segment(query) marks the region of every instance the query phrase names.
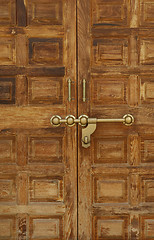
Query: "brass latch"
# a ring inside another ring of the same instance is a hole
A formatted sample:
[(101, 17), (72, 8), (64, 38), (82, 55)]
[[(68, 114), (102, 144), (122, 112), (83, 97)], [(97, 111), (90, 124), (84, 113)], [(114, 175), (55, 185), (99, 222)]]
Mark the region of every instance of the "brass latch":
[(81, 115), (77, 120), (73, 115), (69, 115), (64, 119), (63, 120), (60, 116), (56, 115), (52, 117), (51, 116), (50, 122), (52, 126), (57, 127), (61, 125), (61, 123), (65, 123), (67, 125), (71, 127), (78, 123), (83, 127), (82, 130), (82, 145), (84, 148), (88, 148), (90, 145), (90, 137), (92, 133), (96, 130), (96, 123), (122, 123), (127, 126), (128, 126), (132, 125), (134, 121), (134, 117), (130, 114), (127, 114), (122, 117), (124, 118), (118, 119), (105, 119), (89, 118), (85, 115)]

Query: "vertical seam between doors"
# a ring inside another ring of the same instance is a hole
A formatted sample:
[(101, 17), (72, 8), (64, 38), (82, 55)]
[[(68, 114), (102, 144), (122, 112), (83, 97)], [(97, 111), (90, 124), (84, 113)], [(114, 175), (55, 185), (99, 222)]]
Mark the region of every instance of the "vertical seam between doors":
[[(78, 72), (78, 0), (76, 0), (76, 92), (77, 96), (76, 94), (77, 98), (77, 119), (78, 117), (78, 103), (79, 99), (78, 97), (79, 87)], [(77, 240), (78, 238), (78, 228), (79, 230), (78, 223), (78, 199), (79, 201), (78, 194), (78, 189), (79, 191), (78, 186), (78, 155), (79, 157), (78, 152), (78, 146), (79, 148), (78, 139), (78, 123), (76, 128), (77, 130), (77, 141), (76, 139), (77, 143), (76, 145), (77, 149), (77, 160), (76, 158), (77, 164), (77, 177), (76, 175), (77, 179)]]

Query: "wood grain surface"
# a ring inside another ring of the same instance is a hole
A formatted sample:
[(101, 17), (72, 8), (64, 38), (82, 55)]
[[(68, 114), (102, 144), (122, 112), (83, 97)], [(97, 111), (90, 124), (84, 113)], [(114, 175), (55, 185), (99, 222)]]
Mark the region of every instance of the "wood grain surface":
[[(94, 0), (88, 1), (78, 0), (78, 13), (77, 17), (78, 25), (78, 77), (79, 81), (78, 102), (79, 102), (78, 109), (79, 114), (85, 114), (90, 117), (103, 118), (119, 118), (128, 113), (133, 114), (135, 122), (131, 127), (127, 127), (119, 123), (101, 123), (97, 124), (97, 129), (92, 136), (90, 148), (84, 149), (81, 145), (81, 130), (79, 131), (78, 166), (78, 229), (79, 234), (78, 239), (85, 240), (128, 240), (146, 240), (154, 238), (154, 136), (154, 33), (154, 0)], [(87, 98), (86, 103), (82, 103), (82, 78), (86, 79), (87, 88), (86, 93)]]
[[(154, 240), (154, 90), (154, 0), (28, 0), (0, 0), (0, 131), (0, 240), (127, 240)], [(78, 117), (82, 114), (98, 118), (120, 118), (129, 113), (134, 116), (135, 122), (130, 128), (120, 123), (98, 123), (96, 131), (91, 137), (91, 146), (86, 149), (82, 147), (81, 138), (81, 126), (68, 127), (62, 124), (59, 128), (53, 128), (50, 123), (51, 116), (59, 115), (63, 118), (70, 114)], [(68, 102), (68, 79), (71, 79), (72, 100)], [(86, 101), (83, 103), (83, 79), (86, 79)]]
[(51, 115), (58, 114), (64, 117), (70, 113), (75, 115), (77, 110), (76, 90), (72, 86), (72, 102), (68, 104), (68, 86), (67, 81), (69, 77), (76, 87), (76, 5), (75, 0), (44, 0), (16, 0), (0, 0), (0, 113), (0, 212), (0, 239), (10, 240), (65, 239), (76, 239), (77, 234), (77, 153), (76, 128), (68, 129), (64, 127), (57, 129), (51, 127), (50, 121)]

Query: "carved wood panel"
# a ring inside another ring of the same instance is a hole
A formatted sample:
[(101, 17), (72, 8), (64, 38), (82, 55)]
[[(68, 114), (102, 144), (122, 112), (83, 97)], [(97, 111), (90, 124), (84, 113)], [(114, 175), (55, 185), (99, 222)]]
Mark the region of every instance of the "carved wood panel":
[[(67, 129), (64, 127), (57, 129), (52, 128), (50, 122), (51, 115), (58, 114), (64, 117), (69, 113), (76, 114), (76, 91), (72, 91), (72, 100), (71, 104), (67, 101), (68, 95), (68, 88), (67, 79), (71, 78), (74, 86), (76, 83), (76, 6), (75, 1), (67, 1), (58, 0), (54, 1), (46, 0), (33, 1), (29, 0), (5, 0), (0, 0), (0, 110), (1, 114), (0, 125), (0, 240), (16, 240), (75, 239), (77, 235), (77, 199), (76, 168), (77, 164), (76, 159), (76, 129)], [(67, 147), (71, 150), (66, 151)]]
[[(154, 144), (154, 125), (153, 121), (154, 117), (153, 105), (154, 101), (154, 72), (153, 68), (154, 60), (154, 0), (96, 0), (86, 1), (78, 0), (78, 59), (79, 93), (78, 99), (79, 103), (78, 111), (79, 115), (85, 114), (92, 118), (120, 118), (128, 113), (133, 114), (135, 121), (131, 127), (127, 127), (119, 123), (98, 123), (96, 131), (91, 135), (91, 144), (90, 148), (85, 149), (81, 147), (81, 134), (79, 130), (78, 173), (78, 194), (79, 202), (78, 207), (79, 225), (79, 239), (108, 240), (124, 240), (133, 239), (131, 240), (154, 239)], [(86, 102), (82, 103), (82, 79), (86, 79)]]

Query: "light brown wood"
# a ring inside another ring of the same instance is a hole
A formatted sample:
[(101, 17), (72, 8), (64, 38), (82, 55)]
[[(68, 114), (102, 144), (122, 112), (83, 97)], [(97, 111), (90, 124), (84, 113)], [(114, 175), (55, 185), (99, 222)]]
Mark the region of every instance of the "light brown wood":
[[(79, 100), (78, 110), (79, 114), (85, 114), (92, 118), (119, 118), (128, 113), (133, 114), (135, 122), (131, 127), (127, 127), (119, 123), (99, 123), (96, 130), (91, 137), (91, 146), (86, 149), (82, 148), (81, 143), (81, 129), (79, 130), (78, 169), (78, 239), (85, 240), (125, 240), (145, 240), (154, 238), (154, 153), (154, 113), (153, 109), (154, 99), (154, 73), (153, 69), (154, 59), (154, 0), (94, 0), (88, 1), (78, 0), (78, 56)], [(87, 88), (87, 98), (86, 103), (82, 103), (82, 85), (80, 84), (83, 78), (86, 78)]]
[(57, 129), (52, 128), (50, 122), (51, 115), (58, 114), (64, 117), (69, 113), (76, 115), (77, 110), (76, 89), (72, 92), (73, 101), (68, 104), (68, 90), (67, 81), (70, 77), (73, 83), (72, 90), (76, 83), (76, 2), (67, 0), (56, 0), (52, 1), (48, 0), (16, 0), (0, 0), (0, 113), (1, 111), (0, 128), (0, 239), (13, 240), (60, 239), (77, 239), (77, 155), (76, 128), (68, 129), (64, 127)]
[[(0, 0), (0, 138), (0, 240), (129, 240), (143, 240), (154, 239), (154, 107), (154, 0), (27, 0)], [(82, 147), (81, 138), (81, 126), (69, 128), (65, 124), (57, 128), (50, 127), (50, 117), (57, 114), (64, 118), (69, 114), (78, 117), (82, 114), (99, 118), (119, 118), (128, 113), (132, 114), (136, 122), (130, 127), (125, 126), (121, 123), (99, 123), (95, 132), (91, 137), (91, 146), (86, 149)], [(71, 79), (72, 101), (68, 102), (68, 79)], [(83, 79), (86, 79), (86, 102), (83, 102)]]

